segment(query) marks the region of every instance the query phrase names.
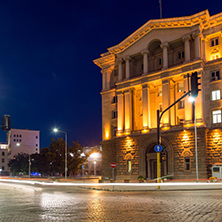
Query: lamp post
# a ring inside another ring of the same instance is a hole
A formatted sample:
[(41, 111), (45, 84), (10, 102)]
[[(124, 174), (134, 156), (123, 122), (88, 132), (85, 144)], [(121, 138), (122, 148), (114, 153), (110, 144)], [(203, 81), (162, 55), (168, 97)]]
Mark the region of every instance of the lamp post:
[(60, 132), (65, 134), (65, 181), (67, 181), (67, 170), (68, 172), (67, 163), (67, 132), (59, 130), (55, 128), (54, 131), (55, 132)]
[(196, 119), (196, 110), (195, 103), (195, 99), (194, 97), (190, 97), (189, 99), (190, 103), (191, 101), (193, 105), (193, 115), (195, 127), (195, 148), (196, 164), (196, 182), (200, 181), (199, 180), (198, 169), (198, 159), (197, 144), (197, 134)]

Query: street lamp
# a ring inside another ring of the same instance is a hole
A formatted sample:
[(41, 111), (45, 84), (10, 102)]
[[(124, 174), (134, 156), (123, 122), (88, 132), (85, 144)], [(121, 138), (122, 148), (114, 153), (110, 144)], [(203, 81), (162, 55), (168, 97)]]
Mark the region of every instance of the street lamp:
[(59, 130), (56, 128), (55, 127), (53, 131), (56, 133), (56, 132), (60, 132), (65, 134), (65, 181), (67, 181), (67, 170), (68, 172), (67, 163), (67, 132)]
[(194, 115), (193, 119), (194, 117), (195, 131), (195, 148), (196, 164), (196, 179), (197, 183), (199, 181), (198, 168), (198, 160), (197, 145), (197, 133), (196, 118), (196, 111), (195, 102), (195, 98), (191, 96), (190, 98), (189, 96), (189, 101), (192, 102), (193, 106), (193, 111)]

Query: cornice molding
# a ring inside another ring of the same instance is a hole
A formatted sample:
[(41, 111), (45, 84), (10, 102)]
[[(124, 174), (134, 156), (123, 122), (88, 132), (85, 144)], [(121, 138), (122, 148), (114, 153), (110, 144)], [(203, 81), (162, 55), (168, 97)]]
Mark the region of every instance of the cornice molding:
[(101, 68), (104, 68), (110, 66), (110, 65), (114, 65), (115, 61), (115, 55), (111, 54), (107, 54), (109, 55), (101, 55), (103, 56), (97, 59), (93, 60), (94, 63)]
[(93, 61), (95, 64), (101, 68), (115, 63), (115, 55), (116, 55), (122, 52), (131, 46), (142, 38), (153, 30), (157, 29), (157, 30), (161, 29), (172, 28), (187, 28), (199, 25), (199, 29), (201, 33), (204, 29), (205, 29), (222, 24), (222, 12), (212, 16), (209, 15), (209, 10), (205, 10), (190, 16), (170, 18), (162, 19), (150, 20), (129, 36), (117, 45), (116, 45), (112, 47), (108, 48), (108, 52), (102, 54), (100, 58)]
[(107, 49), (111, 54), (116, 54), (120, 53), (125, 50), (140, 39), (150, 32), (155, 29), (177, 28), (184, 27), (191, 27), (195, 25), (200, 25), (201, 29), (205, 29), (209, 27), (217, 25), (222, 23), (222, 13), (217, 14), (211, 17), (210, 18), (209, 12), (210, 11), (206, 10), (190, 16), (182, 17), (170, 18), (164, 19), (150, 20), (140, 28), (120, 43), (117, 45)]

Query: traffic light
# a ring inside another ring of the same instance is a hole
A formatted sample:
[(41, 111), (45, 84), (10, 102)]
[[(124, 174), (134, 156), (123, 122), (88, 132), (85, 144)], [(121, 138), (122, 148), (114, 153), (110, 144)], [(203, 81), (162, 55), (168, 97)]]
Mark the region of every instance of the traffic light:
[(167, 161), (166, 160), (166, 152), (161, 152), (161, 162)]
[(200, 91), (200, 89), (198, 89), (198, 86), (202, 84), (197, 82), (199, 81), (198, 80), (201, 78), (197, 76), (199, 75), (197, 74), (199, 73), (196, 72), (192, 73), (191, 78), (191, 97), (196, 98), (198, 95), (198, 91)]
[(2, 116), (2, 130), (5, 131), (9, 131), (11, 128), (11, 119), (10, 115), (6, 115), (6, 114)]

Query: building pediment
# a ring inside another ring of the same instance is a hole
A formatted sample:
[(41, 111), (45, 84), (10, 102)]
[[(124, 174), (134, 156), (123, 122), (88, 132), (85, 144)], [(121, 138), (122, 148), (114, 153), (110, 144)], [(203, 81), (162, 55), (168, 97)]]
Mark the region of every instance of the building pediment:
[(112, 54), (118, 54), (124, 51), (131, 46), (137, 42), (142, 38), (149, 33), (154, 30), (164, 29), (187, 28), (194, 27), (192, 26), (199, 25), (201, 29), (205, 29), (211, 26), (215, 26), (222, 23), (222, 13), (220, 13), (210, 17), (208, 10), (206, 10), (190, 16), (182, 17), (170, 18), (164, 19), (150, 20), (145, 24), (117, 45), (112, 47), (108, 48), (108, 51)]

